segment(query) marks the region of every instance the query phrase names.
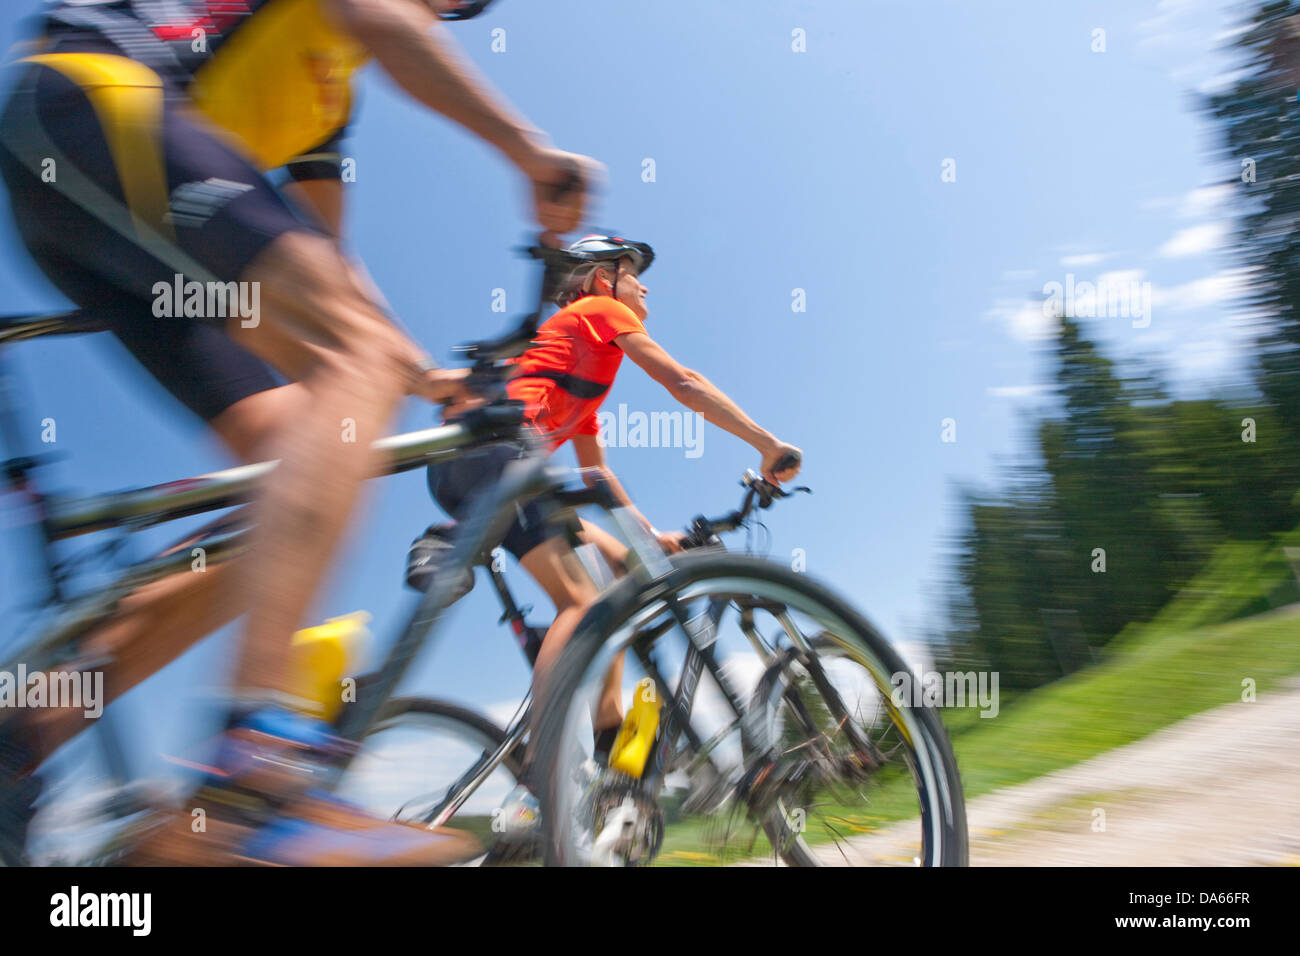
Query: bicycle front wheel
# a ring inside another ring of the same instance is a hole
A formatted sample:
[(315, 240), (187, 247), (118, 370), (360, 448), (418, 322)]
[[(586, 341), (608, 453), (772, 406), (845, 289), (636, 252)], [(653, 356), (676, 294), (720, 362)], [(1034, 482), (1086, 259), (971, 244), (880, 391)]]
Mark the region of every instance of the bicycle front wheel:
[[(966, 865), (967, 839), (961, 784), (949, 743), (934, 708), (891, 701), (892, 678), (909, 670), (897, 652), (864, 617), (827, 588), (778, 564), (748, 556), (695, 554), (674, 557), (670, 574), (646, 586), (629, 578), (610, 590), (581, 621), (555, 668), (549, 699), (537, 732), (538, 766), (548, 768), (542, 801), (548, 863), (564, 865), (675, 864), (900, 865)], [(673, 740), (656, 740), (656, 758), (641, 780), (591, 766), (591, 717), (607, 671), (620, 654), (626, 654), (624, 693), (646, 672), (664, 692), (663, 721), (690, 696), (691, 714)], [(709, 647), (697, 694), (691, 679), (668, 686), (663, 676), (687, 660), (688, 641)]]

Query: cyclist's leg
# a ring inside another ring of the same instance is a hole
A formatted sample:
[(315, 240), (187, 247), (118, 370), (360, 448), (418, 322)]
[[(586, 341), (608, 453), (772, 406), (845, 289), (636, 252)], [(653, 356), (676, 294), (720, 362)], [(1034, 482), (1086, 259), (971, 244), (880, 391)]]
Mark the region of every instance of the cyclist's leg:
[(421, 381), (420, 354), (371, 300), (336, 244), (323, 237), (294, 232), (282, 235), (266, 248), (240, 278), (261, 288), (262, 312), (256, 328), (245, 328), (234, 318), (229, 329), (232, 338), (302, 384), (310, 399), (291, 427), (278, 434), (269, 454), (281, 462), (254, 504), (259, 516), (252, 552), (242, 573), (252, 599), (236, 684), (245, 689), (292, 693), (293, 682), (287, 666), (288, 638), (302, 623), (366, 479), (378, 470), (380, 459), (370, 445), (384, 435), (400, 400), (417, 391)]
[[(522, 507), (519, 518), (507, 534), (503, 544), (546, 592), (555, 605), (556, 616), (547, 630), (534, 669), (534, 693), (538, 703), (536, 712), (540, 715), (545, 708), (551, 672), (570, 636), (590, 605), (598, 596), (599, 590), (572, 550), (565, 529), (547, 520), (540, 504), (534, 501)], [(602, 694), (592, 715), (593, 727), (598, 736), (607, 734), (619, 726), (622, 720), (621, 686), (624, 660), (621, 655), (612, 663), (605, 680)], [(583, 541), (589, 540), (616, 560), (615, 568), (621, 567), (627, 554), (617, 540), (590, 523), (583, 522), (582, 527), (574, 529)]]
[[(549, 596), (557, 613), (545, 636), (535, 667), (533, 685), (538, 714), (544, 705), (547, 677), (567, 638), (599, 592), (572, 551), (563, 528), (547, 520), (541, 504), (534, 500), (519, 507), (517, 519), (501, 543)], [(498, 482), (507, 463), (523, 454), (521, 446), (505, 443), (474, 450), (428, 469), (428, 482), (431, 495), (448, 514), (460, 520), (469, 512), (478, 496)], [(598, 731), (618, 726), (622, 719), (620, 686), (622, 662), (617, 661), (606, 682), (607, 691), (594, 718)], [(612, 536), (586, 521), (577, 532), (583, 540), (595, 544), (616, 570), (622, 568), (627, 549)]]
[[(103, 668), (105, 706), (175, 660), (198, 640), (231, 622), (244, 608), (244, 590), (239, 587), (234, 562), (207, 565), (203, 573), (182, 572), (143, 587), (124, 599), (111, 621), (89, 634), (82, 644), (84, 656), (109, 660)], [(278, 425), (292, 420), (306, 395), (297, 384), (260, 391), (229, 406), (208, 424), (237, 459), (246, 462), (259, 460), (258, 449), (266, 446)], [(50, 707), (27, 712), (35, 761), (40, 762), (88, 726), (83, 709)], [(187, 550), (197, 542), (184, 540), (163, 553)]]
[[(553, 537), (523, 555), (519, 562), (546, 592), (556, 606), (556, 616), (546, 633), (534, 668), (534, 692), (540, 713), (546, 704), (549, 676), (571, 634), (599, 592), (579, 565), (573, 552), (563, 537)], [(592, 716), (594, 729), (598, 732), (620, 726), (623, 717), (621, 689), (623, 660), (621, 654), (612, 664), (605, 680), (603, 691)]]
[[(166, 267), (86, 206), (92, 198), (127, 205), (127, 188), (115, 181), (115, 153), (100, 128), (102, 116), (88, 93), (68, 74), (53, 66), (33, 65), (6, 107), (0, 161), (18, 231), (39, 265), (55, 285), (76, 302), (102, 316), (123, 346), (172, 395), (210, 425), (239, 460), (252, 460), (258, 445), (265, 444), (276, 421), (290, 417), (300, 386), (281, 386), (266, 364), (231, 341), (220, 328), (192, 317), (153, 318), (149, 280), (166, 273)], [(238, 590), (230, 586), (231, 568), (217, 565), (201, 575), (185, 573), (150, 585), (125, 600), (112, 621), (85, 641), (86, 651), (115, 658), (104, 670), (107, 698), (120, 695), (239, 613)], [(33, 751), (40, 760), (87, 725), (81, 711), (50, 709), (31, 719)], [(48, 183), (14, 150), (35, 125), (58, 158)], [(114, 63), (147, 78), (138, 66), (117, 57), (95, 60), (112, 48), (87, 40), (83, 48), (92, 54), (89, 64), (111, 71)], [(83, 193), (64, 195), (59, 182), (81, 177)], [(138, 182), (132, 185), (137, 201), (143, 189)]]
[(582, 520), (579, 535), (583, 542), (595, 546), (616, 576), (620, 577), (626, 573), (626, 566), (628, 547), (602, 528), (586, 520)]
[(291, 425), (310, 397), (300, 384), (295, 383), (252, 394), (233, 403), (208, 421), (209, 426), (235, 458), (244, 463), (267, 460), (269, 444), (278, 430)]
[[(336, 244), (295, 215), (249, 162), (206, 129), (152, 70), (112, 53), (80, 49), (34, 57), (5, 114), (6, 178), (21, 183), (13, 202), (19, 229), (47, 272), (79, 303), (93, 307), (106, 284), (138, 303), (114, 312), (114, 330), (142, 363), (165, 384), (183, 388), (190, 376), (167, 377), (188, 355), (150, 346), (157, 339), (176, 339), (182, 319), (154, 315), (155, 286), (178, 277), (206, 282), (241, 281), (258, 313), (229, 320), (235, 343), (301, 383), (310, 397), (306, 411), (274, 449), (282, 459), (261, 509), (265, 520), (249, 571), (252, 610), (238, 679), (251, 688), (288, 692), (287, 650), (371, 462), (370, 442), (378, 436), (400, 398), (420, 385), (419, 350), (394, 329), (366, 294)], [(41, 179), (42, 156), (55, 156), (53, 182)], [(344, 418), (354, 421), (355, 441), (342, 436)], [(220, 332), (203, 326), (203, 336)]]
[[(289, 692), (285, 663), (289, 640), (326, 560), (323, 554), (336, 539), (356, 488), (369, 470), (369, 445), (402, 395), (409, 391), (436, 392), (437, 382), (420, 376), (418, 349), (398, 335), (361, 293), (336, 247), (291, 212), (257, 170), (185, 112), (170, 108), (159, 78), (120, 56), (91, 56), (91, 60), (42, 57), (11, 101), (3, 131), (5, 178), (17, 175), (41, 183), (42, 156), (57, 157), (58, 175), (39, 198), (70, 204), (83, 219), (110, 233), (109, 241), (89, 242), (88, 231), (68, 230), (53, 248), (92, 275), (148, 302), (156, 282), (179, 276), (205, 281), (263, 281), (267, 286), (257, 334), (244, 343), (250, 352), (277, 363), (289, 377), (301, 376), (312, 403), (339, 378), (345, 399), (328, 406), (330, 433), (324, 454), (318, 454), (327, 419), (322, 413), (292, 440), (276, 442), (283, 458), (265, 513), (281, 534), (303, 531), (311, 569), (291, 568), (282, 592), (264, 586), (252, 594), (254, 623), (240, 675), (254, 692)], [(289, 803), (262, 803), (266, 814), (279, 804), (303, 822), (297, 829), (265, 828), (259, 854), (307, 863), (321, 847), (326, 860), (436, 862), (460, 855), (464, 848), (437, 835), (402, 833), (304, 796)], [(329, 749), (320, 729), (255, 715), (236, 721), (223, 760), (239, 761), (251, 749), (323, 755)], [(258, 562), (282, 570), (285, 553), (263, 534)], [(357, 454), (338, 430), (344, 403), (355, 422)], [(338, 465), (332, 488), (321, 493), (310, 472)], [(35, 253), (40, 247), (38, 229), (19, 212), (20, 230)], [(320, 282), (312, 297), (284, 274), (296, 265), (309, 282)], [(176, 846), (193, 839), (184, 820), (163, 835)], [(145, 309), (118, 318), (162, 327)], [(302, 508), (302, 499), (319, 495), (328, 505)], [(293, 610), (266, 609), (286, 595)], [(77, 80), (87, 70), (97, 73), (90, 87)], [(124, 117), (115, 110), (125, 102), (135, 113)], [(101, 121), (114, 129), (112, 136), (100, 132)], [(116, 176), (124, 168), (130, 191)], [(90, 119), (82, 123), (93, 94)]]

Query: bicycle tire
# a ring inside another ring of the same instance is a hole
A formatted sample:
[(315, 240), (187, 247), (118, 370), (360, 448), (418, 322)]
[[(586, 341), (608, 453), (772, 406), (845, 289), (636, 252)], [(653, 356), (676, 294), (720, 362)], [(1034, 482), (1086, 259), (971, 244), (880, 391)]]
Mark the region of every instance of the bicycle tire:
[[(670, 572), (647, 584), (628, 576), (607, 591), (581, 620), (552, 671), (550, 700), (541, 715), (536, 735), (537, 767), (546, 768), (541, 797), (546, 861), (547, 865), (581, 865), (566, 857), (566, 841), (559, 811), (561, 782), (556, 770), (565, 738), (565, 729), (573, 699), (601, 648), (633, 615), (660, 602), (670, 594), (712, 579), (737, 579), (782, 590), (823, 608), (841, 623), (836, 632), (851, 635), (846, 641), (877, 670), (877, 687), (882, 677), (910, 670), (894, 648), (864, 616), (826, 586), (774, 562), (749, 556), (716, 553), (679, 555), (670, 558)], [(907, 720), (917, 742), (912, 745), (921, 767), (917, 782), (923, 834), (923, 865), (961, 866), (968, 865), (968, 839), (960, 778), (948, 738), (934, 708), (905, 706), (897, 708), (900, 717)]]
[[(472, 741), (485, 750), (494, 750), (506, 742), (507, 732), (487, 717), (471, 709), (445, 700), (421, 697), (398, 697), (390, 700), (384, 705), (374, 725), (360, 741), (363, 754), (366, 740), (395, 727), (405, 718), (411, 717), (445, 727), (460, 728), (458, 735), (463, 739)], [(522, 773), (522, 747), (517, 747), (504, 757), (494, 773), (504, 769), (517, 783)], [(345, 788), (355, 764), (355, 760), (342, 775), (340, 787)], [(455, 828), (457, 818), (454, 814), (446, 824)], [(442, 803), (435, 803), (433, 809), (441, 809)], [(392, 817), (399, 819), (400, 808)]]

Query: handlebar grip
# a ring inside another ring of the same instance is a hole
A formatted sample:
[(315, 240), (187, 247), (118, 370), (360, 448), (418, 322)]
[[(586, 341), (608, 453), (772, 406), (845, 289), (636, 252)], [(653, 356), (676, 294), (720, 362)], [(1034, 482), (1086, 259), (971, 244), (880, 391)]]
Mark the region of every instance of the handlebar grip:
[(584, 185), (584, 179), (581, 173), (581, 168), (577, 161), (571, 159), (565, 161), (566, 171), (563, 180), (552, 187), (551, 202), (559, 202), (567, 196), (581, 189)]
[(774, 465), (771, 472), (774, 474), (800, 466), (802, 459), (800, 453), (792, 452), (781, 457)]

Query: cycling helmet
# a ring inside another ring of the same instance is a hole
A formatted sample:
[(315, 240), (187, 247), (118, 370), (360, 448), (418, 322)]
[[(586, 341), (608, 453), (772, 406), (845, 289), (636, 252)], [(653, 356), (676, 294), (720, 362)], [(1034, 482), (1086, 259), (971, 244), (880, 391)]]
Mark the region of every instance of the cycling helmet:
[(612, 236), (598, 235), (589, 235), (570, 244), (566, 250), (577, 261), (564, 280), (559, 283), (555, 301), (563, 307), (585, 294), (582, 289), (590, 276), (602, 263), (615, 262), (615, 285), (620, 261), (625, 257), (631, 258), (636, 266), (637, 274), (643, 274), (654, 261), (654, 252), (649, 244)]
[(460, 0), (457, 6), (450, 11), (438, 14), (442, 20), (466, 20), (474, 18), (484, 11), (494, 0)]

